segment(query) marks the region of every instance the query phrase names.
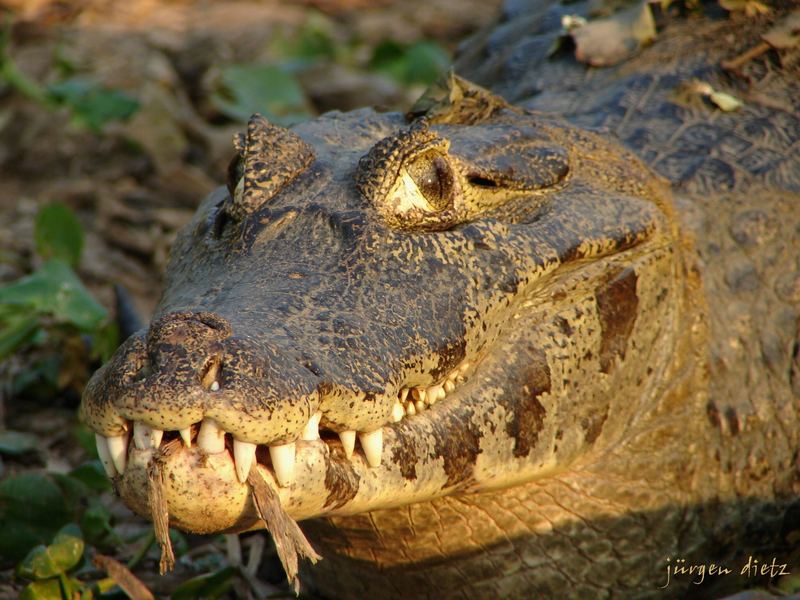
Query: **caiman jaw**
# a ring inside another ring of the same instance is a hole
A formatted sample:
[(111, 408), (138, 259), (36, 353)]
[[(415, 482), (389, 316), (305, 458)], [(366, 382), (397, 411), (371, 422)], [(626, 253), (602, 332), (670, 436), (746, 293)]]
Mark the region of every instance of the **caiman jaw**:
[[(238, 480), (243, 484), (258, 454), (259, 445), (237, 439), (227, 432), (212, 418), (205, 418), (201, 421), (179, 430), (167, 431), (152, 427), (141, 421), (126, 422), (124, 434), (108, 436), (96, 434), (97, 449), (102, 464), (108, 476), (112, 478), (125, 473), (127, 463), (131, 430), (135, 449), (143, 451), (155, 451), (179, 436), (186, 449), (195, 446), (207, 455), (220, 454), (228, 448), (230, 457), (234, 463)], [(458, 384), (464, 382), (471, 365), (469, 361), (464, 361), (439, 381), (427, 387), (406, 387), (402, 388), (392, 409), (390, 420), (387, 424), (400, 422), (404, 417), (421, 413), (454, 392)], [(298, 442), (314, 442), (337, 435), (346, 458), (353, 459), (356, 437), (360, 441), (363, 458), (370, 467), (380, 466), (383, 450), (383, 428), (367, 431), (344, 430), (336, 432), (330, 431), (323, 438), (320, 434), (321, 412), (315, 412), (304, 427)], [(283, 444), (260, 445), (267, 448), (270, 456), (272, 476), (281, 487), (287, 487), (295, 481), (296, 441)], [(220, 382), (211, 377), (207, 387), (213, 393), (220, 391)]]
[[(369, 501), (392, 505), (392, 499), (380, 491), (382, 479), (392, 477), (382, 465), (385, 438), (390, 448), (398, 446), (398, 427), (421, 426), (433, 406), (443, 409), (445, 413), (456, 411), (458, 388), (467, 383), (475, 365), (465, 360), (428, 387), (404, 387), (400, 389), (387, 424), (371, 431), (344, 430), (335, 432), (320, 424), (323, 414), (317, 411), (309, 418), (297, 440), (279, 444), (257, 444), (241, 440), (228, 433), (212, 418), (206, 417), (188, 427), (172, 430), (159, 429), (139, 420), (125, 420), (120, 426), (125, 430), (119, 435), (96, 434), (98, 454), (106, 471), (127, 503), (144, 516), (150, 516), (147, 494), (148, 465), (155, 459), (159, 462), (169, 483), (165, 488), (172, 524), (199, 533), (223, 530), (240, 531), (256, 526), (258, 522), (246, 480), (251, 469), (257, 469), (263, 478), (274, 483), (289, 514), (298, 519), (322, 512), (358, 512), (364, 508), (349, 502), (360, 488), (368, 490)], [(213, 369), (204, 374), (202, 384), (209, 394), (221, 393), (223, 388)], [(423, 487), (415, 492), (433, 496), (439, 491), (440, 483), (423, 481)], [(224, 502), (196, 502), (196, 492), (211, 491), (214, 499), (225, 498)], [(449, 408), (447, 399), (455, 400)], [(91, 404), (92, 391), (87, 395)], [(361, 444), (356, 450), (356, 438)]]

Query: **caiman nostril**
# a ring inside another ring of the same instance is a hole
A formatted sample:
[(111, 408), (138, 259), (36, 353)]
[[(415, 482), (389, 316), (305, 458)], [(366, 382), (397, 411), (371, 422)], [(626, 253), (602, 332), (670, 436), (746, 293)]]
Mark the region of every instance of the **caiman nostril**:
[(217, 391), (219, 388), (219, 375), (221, 367), (221, 358), (218, 356), (214, 356), (208, 359), (203, 367), (201, 375), (201, 384), (204, 389), (213, 391)]

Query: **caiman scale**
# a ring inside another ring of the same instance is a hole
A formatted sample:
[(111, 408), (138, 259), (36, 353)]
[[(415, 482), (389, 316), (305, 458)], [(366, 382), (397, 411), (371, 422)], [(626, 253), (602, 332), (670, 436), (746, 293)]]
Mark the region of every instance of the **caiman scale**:
[[(324, 560), (302, 572), (305, 583), (331, 598), (493, 598), (713, 597), (760, 581), (739, 573), (749, 557), (797, 571), (800, 516), (800, 51), (763, 53), (731, 74), (718, 62), (745, 51), (788, 9), (779, 7), (769, 17), (692, 18), (668, 24), (656, 43), (616, 68), (589, 71), (568, 55), (550, 53), (563, 14), (584, 11), (583, 3), (511, 3), (496, 31), (465, 54), (459, 68), (525, 108), (454, 77), (406, 116), (368, 110), (329, 114), (287, 130), (254, 116), (237, 142), (228, 184), (206, 199), (173, 247), (165, 291), (151, 325), (128, 339), (86, 387), (80, 414), (98, 435), (99, 453), (126, 504), (148, 517), (148, 466), (158, 462), (170, 523), (192, 532), (232, 532), (261, 527), (247, 477), (256, 473), (269, 483)], [(743, 96), (745, 106), (730, 114), (679, 92), (693, 77)], [(732, 574), (699, 578), (675, 573), (665, 588), (667, 569), (680, 561), (731, 568)]]

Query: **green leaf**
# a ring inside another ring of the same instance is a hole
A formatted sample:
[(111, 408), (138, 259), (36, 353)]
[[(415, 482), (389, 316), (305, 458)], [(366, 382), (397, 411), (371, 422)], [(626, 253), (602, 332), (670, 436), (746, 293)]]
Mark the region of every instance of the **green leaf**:
[(22, 577), (29, 579), (36, 580), (46, 579), (57, 576), (61, 572), (58, 566), (49, 552), (47, 546), (40, 545), (33, 548), (17, 567), (17, 574)]
[(2, 327), (0, 334), (0, 360), (11, 354), (21, 347), (30, 342), (35, 336), (40, 326), (39, 320), (37, 316), (26, 314), (19, 314), (13, 318), (5, 320), (0, 320)]
[(800, 573), (794, 573), (779, 578), (777, 586), (779, 590), (787, 595), (800, 593)]
[(21, 576), (29, 579), (38, 580), (47, 579), (65, 573), (78, 564), (83, 554), (84, 544), (80, 530), (76, 524), (68, 524), (57, 533), (52, 543), (48, 546), (41, 545), (34, 547), (17, 567), (17, 573)]
[(39, 439), (33, 434), (10, 430), (0, 431), (0, 453), (11, 455), (21, 455), (33, 452), (37, 450), (39, 446)]
[(50, 476), (60, 489), (64, 499), (65, 505), (74, 509), (81, 505), (85, 498), (89, 496), (92, 492), (84, 482), (77, 478), (61, 473), (51, 473)]
[(23, 589), (19, 596), (19, 600), (62, 600), (61, 588), (58, 579), (49, 579), (45, 581), (38, 581), (31, 583)]
[(202, 598), (210, 600), (221, 597), (232, 587), (238, 577), (238, 569), (231, 567), (227, 567), (215, 573), (204, 575), (190, 579), (179, 586), (175, 589), (171, 596), (171, 600), (193, 600), (197, 598)]
[(94, 81), (82, 78), (74, 77), (48, 86), (47, 91), (51, 98), (57, 102), (69, 107), (77, 121), (85, 125), (94, 131), (99, 132), (105, 124), (112, 121), (128, 119), (139, 109), (139, 101), (120, 90), (109, 89)]
[(369, 65), (372, 70), (384, 73), (406, 85), (418, 83), (429, 84), (436, 80), (446, 69), (450, 63), (450, 59), (446, 51), (435, 43), (429, 42), (418, 42), (410, 46), (405, 46), (393, 41), (386, 41), (375, 47)]
[(9, 519), (16, 519), (26, 524), (40, 525), (54, 530), (63, 525), (69, 519), (69, 511), (65, 505), (63, 492), (51, 478), (45, 475), (34, 473), (23, 473), (0, 480), (0, 514)]
[(99, 327), (107, 317), (107, 312), (92, 296), (68, 265), (61, 260), (52, 259), (42, 265), (40, 269), (29, 275), (0, 288), (0, 305), (11, 305), (32, 310), (42, 315), (50, 314), (60, 322), (74, 325), (81, 331), (90, 332)]
[(69, 477), (78, 481), (89, 490), (100, 493), (111, 490), (111, 484), (99, 460), (92, 460), (84, 463), (73, 470), (69, 473)]
[(104, 505), (96, 504), (86, 510), (81, 519), (81, 530), (85, 532), (88, 540), (98, 542), (113, 532), (113, 528), (111, 524), (111, 513)]
[(11, 29), (10, 25), (10, 21), (6, 20), (3, 25), (3, 31), (0, 31), (0, 80), (29, 99), (39, 104), (47, 106), (50, 101), (39, 85), (25, 75), (16, 66), (7, 52), (7, 47)]
[(0, 482), (0, 556), (16, 561), (24, 557), (33, 546), (51, 541), (57, 530), (71, 519), (71, 511), (61, 490), (50, 477), (41, 474), (24, 473), (9, 477)]
[(95, 433), (85, 425), (81, 423), (75, 425), (73, 432), (76, 440), (80, 447), (89, 455), (93, 457), (97, 457)]
[(82, 533), (78, 525), (72, 523), (63, 527), (54, 538), (53, 543), (49, 546), (49, 550), (54, 561), (62, 572), (66, 572), (76, 566), (83, 556), (84, 548), (84, 543)]
[(247, 121), (252, 114), (260, 113), (277, 124), (288, 125), (307, 119), (310, 115), (305, 95), (297, 79), (291, 74), (276, 66), (252, 64), (239, 64), (223, 67), (221, 71), (220, 87), (212, 96), (211, 101), (219, 111), (234, 120)]
[(405, 55), (405, 48), (400, 44), (391, 40), (386, 40), (377, 45), (373, 50), (372, 56), (369, 62), (369, 68), (373, 70), (385, 73), (396, 79), (401, 80), (404, 76), (404, 70), (405, 66), (403, 63)]
[(116, 349), (119, 345), (119, 329), (117, 323), (110, 321), (94, 331), (91, 337), (91, 343), (93, 355), (100, 358), (103, 363), (107, 362), (111, 357)]
[(22, 522), (15, 519), (0, 519), (0, 530), (2, 534), (0, 538), (0, 557), (7, 561), (16, 563), (26, 556), (30, 549), (39, 544), (43, 544), (52, 538), (53, 532), (45, 527)]
[[(43, 355), (42, 358), (29, 365), (26, 369), (19, 372), (14, 376), (12, 384), (12, 393), (14, 397), (25, 395), (34, 398), (50, 397), (59, 390), (58, 385), (58, 378), (61, 366), (62, 355), (57, 354)], [(46, 340), (36, 339), (45, 335), (44, 329), (39, 329), (36, 336), (29, 341), (33, 345), (43, 345)]]
[(78, 265), (83, 247), (84, 239), (83, 230), (77, 218), (71, 209), (61, 203), (54, 203), (43, 207), (39, 211), (36, 218), (35, 231), (36, 248), (39, 255), (45, 259), (56, 258), (60, 259), (74, 267)]
[(333, 26), (329, 19), (318, 13), (311, 13), (307, 20), (299, 30), (287, 35), (280, 32), (272, 38), (270, 45), (271, 55), (279, 57), (282, 63), (285, 60), (307, 65), (325, 61), (333, 61), (339, 58), (341, 47), (334, 39), (331, 33)]
[(409, 47), (406, 54), (407, 67), (408, 71), (407, 78), (408, 83), (419, 83), (428, 85), (434, 82), (448, 67), (450, 63), (450, 58), (447, 52), (443, 48), (432, 42), (418, 42)]

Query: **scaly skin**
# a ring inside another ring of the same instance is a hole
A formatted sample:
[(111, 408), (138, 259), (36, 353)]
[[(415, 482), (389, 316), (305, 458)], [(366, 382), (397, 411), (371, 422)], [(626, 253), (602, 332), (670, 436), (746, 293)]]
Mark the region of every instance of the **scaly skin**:
[[(674, 201), (665, 182), (614, 142), (542, 114), (511, 108), (498, 98), (458, 80), (419, 109), (426, 122), (366, 111), (329, 114), (288, 132), (255, 117), (240, 140), (228, 187), (207, 198), (174, 247), (163, 298), (151, 327), (129, 339), (86, 388), (81, 415), (102, 437), (118, 436), (127, 451), (126, 467), (106, 461), (125, 502), (148, 516), (147, 466), (154, 457), (162, 466), (170, 520), (191, 532), (240, 531), (259, 526), (248, 486), (237, 475), (231, 450), (258, 443), (253, 468), (279, 489), (282, 506), (299, 521), (324, 560), (305, 572), (306, 583), (335, 598), (387, 597), (474, 598), (527, 598), (569, 590), (570, 597), (709, 597), (754, 582), (737, 576), (707, 577), (701, 587), (677, 574), (663, 590), (669, 559), (739, 568), (749, 554), (787, 564), (798, 527), (798, 400), (800, 383), (798, 117), (778, 108), (749, 102), (739, 113), (724, 116), (705, 106), (678, 106), (668, 92), (700, 63), (688, 61), (708, 41), (679, 27), (662, 35), (675, 61), (655, 64), (661, 41), (632, 62), (586, 80), (588, 95), (568, 89), (583, 67), (533, 58), (517, 85), (562, 72), (564, 107), (594, 103), (593, 112), (564, 111), (578, 122), (596, 118), (676, 184)], [(265, 447), (294, 443), (315, 413), (321, 413), (322, 440), (297, 441), (293, 474), (277, 476)], [(451, 392), (421, 412), (394, 422), (396, 405), (410, 387), (435, 392), (449, 377)], [(159, 449), (127, 442), (133, 422), (167, 431)], [(357, 451), (351, 458), (334, 433), (367, 433), (360, 445), (375, 452), (374, 431), (383, 439), (376, 458)], [(520, 42), (511, 34), (495, 44), (499, 55), (479, 58), (496, 74)], [(789, 65), (765, 78), (755, 89), (791, 88)], [(209, 441), (203, 420), (211, 419), (229, 434), (224, 447)], [(773, 162), (761, 169), (756, 159), (769, 152)], [(723, 78), (713, 69), (706, 74), (718, 86)], [(666, 117), (679, 126), (666, 132)]]

